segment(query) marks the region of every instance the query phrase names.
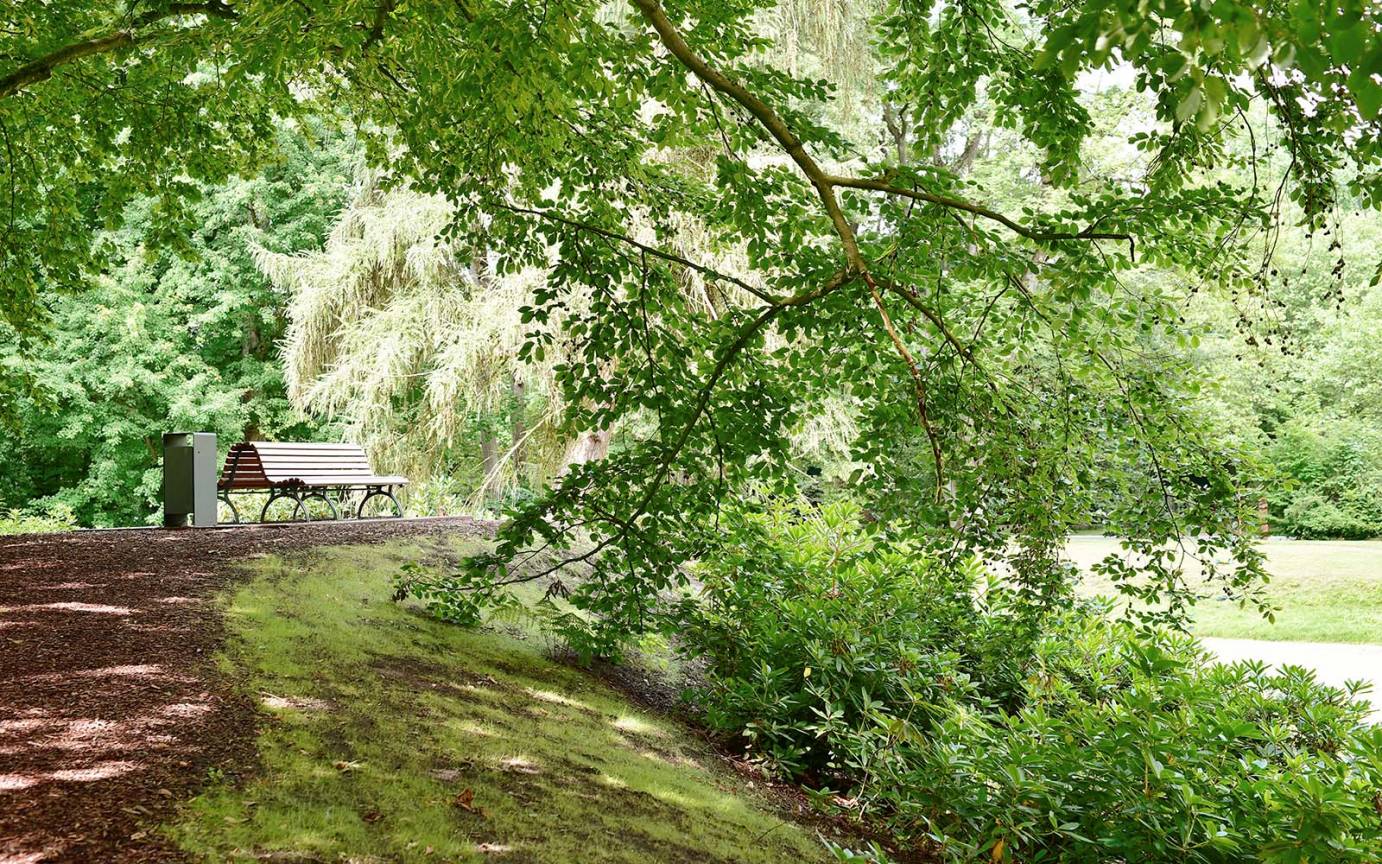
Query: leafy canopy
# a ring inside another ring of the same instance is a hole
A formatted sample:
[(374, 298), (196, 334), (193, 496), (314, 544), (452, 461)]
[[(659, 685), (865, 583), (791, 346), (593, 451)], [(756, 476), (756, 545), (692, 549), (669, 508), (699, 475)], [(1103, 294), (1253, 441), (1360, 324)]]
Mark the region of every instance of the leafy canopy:
[(173, 429), (203, 429), (233, 441), (245, 434), (274, 437), (321, 434), (289, 405), (277, 346), (284, 336), (283, 298), (258, 271), (250, 252), (264, 243), (284, 253), (319, 245), (342, 202), (354, 155), (348, 142), (322, 131), (284, 128), (275, 129), (277, 158), (251, 179), (235, 179), (210, 189), (188, 208), (196, 223), (177, 250), (146, 245), (157, 202), (142, 198), (125, 208), (122, 228), (100, 234), (95, 242), (109, 272), (95, 274), (88, 289), (51, 299), (51, 325), (40, 348), (22, 351), (0, 342), (0, 364), (10, 362), (28, 376), (28, 386), (18, 393), (13, 427), (0, 441), (0, 474), (8, 481), (0, 492), (0, 507), (32, 506), (67, 513), (84, 525), (131, 525), (147, 521), (159, 498), (161, 435)]
[[(610, 459), (580, 466), (506, 524), (499, 551), (455, 578), (461, 613), (494, 599), (509, 577), (503, 564), (537, 543), (564, 548), (580, 533), (596, 570), (572, 600), (601, 617), (564, 620), (589, 650), (612, 650), (625, 633), (657, 625), (656, 598), (713, 539), (717, 508), (728, 493), (787, 494), (797, 483), (787, 457), (789, 433), (829, 401), (847, 400), (858, 420), (856, 491), (887, 530), (927, 537), (951, 559), (977, 551), (1007, 558), (1033, 606), (1057, 600), (1063, 573), (1052, 564), (1059, 537), (1093, 511), (1136, 546), (1151, 582), (1115, 572), (1174, 621), (1191, 598), (1177, 567), (1183, 554), (1232, 559), (1219, 573), (1231, 594), (1249, 591), (1259, 568), (1244, 529), (1252, 467), (1212, 435), (1196, 407), (1194, 376), (1147, 346), (1181, 337), (1174, 291), (1126, 277), (1151, 264), (1194, 284), (1235, 285), (1251, 279), (1243, 238), (1280, 217), (1275, 198), (1257, 185), (1219, 182), (1211, 170), (1250, 106), (1263, 105), (1278, 132), (1253, 150), (1286, 152), (1283, 188), (1315, 222), (1343, 197), (1378, 204), (1379, 12), (1363, 2), (1212, 3), (884, 2), (872, 22), (877, 103), (852, 107), (857, 118), (911, 118), (894, 133), (909, 146), (883, 149), (835, 120), (830, 82), (791, 75), (770, 48), (763, 0), (633, 0), (626, 4), (460, 0), (449, 3), (237, 1), (233, 3), (25, 4), (0, 19), (0, 121), (10, 213), (1, 245), (7, 317), (23, 330), (39, 317), (45, 291), (79, 284), (95, 266), (87, 234), (137, 192), (156, 197), (151, 237), (176, 243), (194, 182), (234, 173), (264, 155), (271, 116), (339, 108), (367, 130), (371, 162), (457, 205), (454, 235), (496, 249), (501, 272), (546, 265), (549, 282), (523, 314), (537, 326), (524, 351), (540, 362), (555, 319), (572, 345), (556, 371), (569, 429), (628, 429)], [(941, 166), (955, 127), (983, 98), (1041, 154), (1035, 170), (1047, 204), (1001, 213), (985, 186)], [(1132, 135), (1150, 157), (1137, 177), (1102, 178), (1082, 168), (1090, 124), (1080, 83), (1096, 70), (1126, 69), (1156, 108), (1157, 123)], [(704, 305), (681, 290), (688, 272), (746, 293), (745, 303)], [(697, 223), (724, 257), (690, 259), (674, 242), (687, 219)], [(571, 293), (591, 298), (580, 311), (562, 308)]]

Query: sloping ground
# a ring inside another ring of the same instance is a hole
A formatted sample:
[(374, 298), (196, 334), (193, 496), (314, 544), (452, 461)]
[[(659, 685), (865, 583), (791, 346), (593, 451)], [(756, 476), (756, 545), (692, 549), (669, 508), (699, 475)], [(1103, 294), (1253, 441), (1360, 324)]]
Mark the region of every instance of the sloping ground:
[(488, 527), (460, 519), (249, 527), (206, 531), (139, 530), (0, 537), (0, 863), (15, 864), (43, 861), (90, 862), (176, 860), (186, 857), (149, 826), (223, 766), (252, 762), (255, 709), (214, 667), (213, 658), (224, 635), (216, 595), (245, 573), (233, 564), (267, 552), (440, 533), (483, 533)]
[[(769, 796), (761, 783), (734, 771), (709, 747), (673, 719), (640, 711), (610, 687), (578, 670), (550, 661), (536, 645), (498, 633), (474, 632), (436, 622), (389, 600), (389, 576), (401, 561), (420, 557), (419, 549), (397, 546), (322, 550), (306, 558), (270, 558), (255, 564), (256, 577), (239, 588), (228, 603), (225, 669), (266, 711), (257, 743), (258, 759), (217, 777), (165, 830), (178, 845), (208, 860), (407, 862), (464, 861), (552, 862), (756, 862), (828, 860), (815, 827), (798, 823), (785, 796)], [(456, 552), (431, 543), (421, 558)]]

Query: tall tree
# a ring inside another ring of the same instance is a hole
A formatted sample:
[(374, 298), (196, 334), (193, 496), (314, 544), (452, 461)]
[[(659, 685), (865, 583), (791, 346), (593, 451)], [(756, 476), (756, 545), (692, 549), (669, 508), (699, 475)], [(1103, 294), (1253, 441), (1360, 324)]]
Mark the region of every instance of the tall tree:
[[(447, 472), (465, 444), (478, 440), (484, 463), (479, 473), (491, 493), (496, 491), (503, 454), (521, 443), (539, 468), (554, 474), (565, 445), (556, 426), (561, 406), (548, 400), (530, 425), (523, 422), (527, 399), (516, 400), (530, 377), (544, 395), (550, 394), (551, 364), (522, 363), (519, 358), (527, 330), (520, 313), (543, 280), (540, 268), (494, 275), (486, 252), (461, 239), (444, 236), (457, 215), (443, 196), (421, 194), (405, 187), (384, 189), (376, 172), (363, 176), (322, 247), (290, 255), (260, 249), (257, 265), (290, 298), (284, 360), (289, 397), (302, 411), (341, 421), (349, 434), (391, 469), (419, 478)], [(499, 441), (500, 425), (521, 431), (511, 440)]]
[(305, 133), (285, 126), (273, 132), (280, 157), (253, 179), (236, 179), (200, 190), (201, 198), (187, 205), (198, 226), (173, 249), (145, 245), (158, 205), (155, 199), (138, 199), (127, 207), (124, 227), (97, 235), (97, 253), (107, 266), (84, 291), (50, 298), (52, 320), (39, 345), (16, 351), (9, 361), (30, 380), (20, 393), (16, 424), (0, 443), (1, 506), (21, 506), (35, 499), (66, 504), (84, 525), (139, 525), (157, 508), (161, 433), (180, 428), (219, 432), (225, 442), (250, 437), (302, 434), (316, 426), (289, 405), (277, 349), (286, 325), (286, 299), (256, 269), (252, 253), (263, 243), (285, 252), (318, 245), (344, 199), (344, 187), (357, 157), (351, 141), (319, 127)]
[[(1315, 223), (1335, 204), (1341, 170), (1361, 200), (1378, 203), (1381, 40), (1375, 4), (1139, 2), (887, 2), (872, 24), (880, 73), (894, 103), (910, 105), (917, 153), (941, 149), (981, 96), (1034, 147), (1040, 177), (1061, 195), (1030, 211), (1000, 211), (985, 186), (920, 160), (902, 166), (868, 156), (832, 118), (828, 84), (795, 76), (766, 49), (763, 0), (630, 0), (618, 17), (590, 2), (396, 4), (387, 0), (290, 4), (246, 0), (227, 5), (139, 4), (114, 21), (74, 4), (47, 5), (6, 22), (6, 52), (18, 65), (0, 75), (0, 115), (11, 127), (26, 115), (19, 149), (33, 154), (48, 122), (87, 147), (56, 147), (53, 176), (73, 201), (93, 164), (112, 188), (129, 175), (127, 127), (143, 135), (157, 111), (121, 94), (120, 75), (196, 111), (177, 148), (162, 139), (138, 162), (176, 201), (173, 165), (226, 170), (245, 154), (238, 121), (269, 105), (290, 112), (309, 94), (349, 107), (376, 136), (369, 155), (458, 207), (493, 214), (484, 230), (504, 273), (543, 263), (551, 274), (526, 314), (538, 327), (524, 355), (543, 358), (556, 320), (572, 349), (556, 375), (572, 427), (602, 430), (635, 416), (649, 426), (607, 459), (578, 466), (506, 526), (496, 558), (479, 560), (458, 586), (481, 605), (512, 577), (500, 566), (537, 541), (563, 545), (579, 530), (593, 543), (565, 561), (592, 560), (596, 570), (572, 599), (600, 617), (567, 621), (593, 650), (656, 622), (655, 598), (710, 539), (717, 503), (727, 490), (790, 491), (786, 431), (843, 390), (858, 406), (858, 489), (884, 524), (954, 550), (1002, 555), (1019, 538), (1015, 567), (1037, 606), (1059, 593), (1051, 552), (1097, 482), (1141, 490), (1107, 515), (1134, 542), (1155, 578), (1134, 591), (1169, 600), (1168, 616), (1180, 617), (1188, 596), (1170, 544), (1196, 534), (1192, 555), (1228, 550), (1238, 566), (1219, 572), (1234, 592), (1252, 584), (1257, 559), (1241, 531), (1247, 467), (1196, 419), (1189, 371), (1145, 353), (1144, 333), (1178, 334), (1178, 307), (1161, 287), (1122, 280), (1138, 261), (1156, 263), (1214, 285), (1244, 280), (1243, 225), (1270, 224), (1280, 212), (1257, 188), (1216, 182), (1207, 170), (1251, 103), (1265, 104), (1279, 134), (1257, 144), (1289, 153), (1284, 188)], [(1081, 169), (1091, 119), (1080, 101), (1082, 76), (1121, 63), (1156, 106), (1155, 124), (1132, 141), (1155, 156), (1132, 178), (1094, 178)], [(691, 218), (715, 244), (746, 251), (742, 269), (685, 256), (668, 241)], [(751, 294), (754, 303), (711, 313), (679, 289), (686, 272)], [(16, 224), (36, 224), (41, 185), (30, 175), (19, 184)], [(50, 270), (80, 262), (50, 242), (33, 261)], [(590, 296), (587, 309), (564, 308), (571, 292)], [(652, 236), (635, 236), (634, 219), (648, 220)]]

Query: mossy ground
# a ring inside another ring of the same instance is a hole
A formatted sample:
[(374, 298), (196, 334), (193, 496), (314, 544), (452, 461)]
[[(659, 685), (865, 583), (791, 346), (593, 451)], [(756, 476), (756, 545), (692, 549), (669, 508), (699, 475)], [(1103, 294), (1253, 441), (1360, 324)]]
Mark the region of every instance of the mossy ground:
[(241, 860), (395, 862), (480, 861), (539, 862), (760, 862), (829, 860), (814, 829), (793, 822), (677, 721), (640, 711), (610, 687), (574, 668), (551, 661), (531, 641), (441, 624), (390, 600), (390, 577), (400, 562), (425, 553), (414, 546), (332, 548), (295, 559), (266, 558), (254, 563), (255, 576), (226, 600), (230, 639), (221, 661), (225, 672), (265, 707), (257, 743), (259, 763), (213, 776), (204, 792), (181, 809), (178, 821), (165, 829), (192, 857), (215, 861)]

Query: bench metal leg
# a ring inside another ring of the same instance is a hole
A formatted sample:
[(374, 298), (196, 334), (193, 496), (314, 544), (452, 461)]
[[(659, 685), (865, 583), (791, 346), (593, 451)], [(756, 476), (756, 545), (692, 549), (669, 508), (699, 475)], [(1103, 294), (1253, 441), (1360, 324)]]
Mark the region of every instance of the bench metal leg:
[[(308, 500), (314, 498), (318, 499), (326, 503), (331, 512), (333, 521), (341, 519), (339, 511), (334, 503), (322, 492), (308, 492), (308, 493), (298, 496), (296, 505), (293, 512), (293, 519), (297, 520), (300, 513), (306, 515), (305, 505)], [(305, 521), (313, 521), (309, 519)]]
[(272, 503), (280, 498), (284, 498), (295, 499), (296, 497), (291, 491), (283, 491), (275, 489), (271, 491), (270, 497), (263, 506), (258, 521), (262, 523), (266, 521), (267, 512)]
[(235, 525), (240, 523), (240, 516), (238, 510), (231, 499), (228, 492), (223, 492), (218, 495), (218, 499), (226, 504), (231, 511), (232, 517), (232, 521)]
[(390, 489), (382, 487), (375, 487), (370, 489), (362, 500), (357, 508), (356, 519), (362, 518), (365, 505), (369, 500), (375, 497), (386, 497), (393, 503), (396, 513), (395, 518), (400, 518), (404, 515), (400, 504)]

